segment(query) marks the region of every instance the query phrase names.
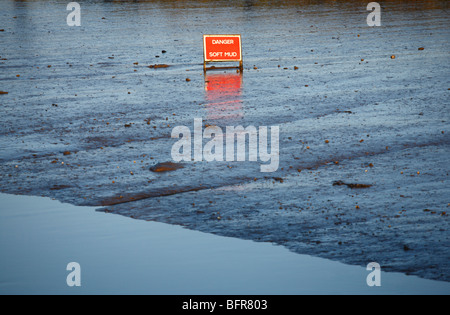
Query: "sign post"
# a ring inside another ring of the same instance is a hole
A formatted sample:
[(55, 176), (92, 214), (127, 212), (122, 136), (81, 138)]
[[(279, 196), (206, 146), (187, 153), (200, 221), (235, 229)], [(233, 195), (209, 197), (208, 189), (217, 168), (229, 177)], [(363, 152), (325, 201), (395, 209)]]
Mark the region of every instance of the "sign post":
[[(210, 69), (217, 69), (217, 67), (206, 68), (206, 63), (219, 62), (239, 62), (239, 67), (237, 67), (242, 73), (243, 69), (242, 47), (241, 42), (241, 35), (203, 35), (204, 49), (204, 70), (205, 72)], [(220, 67), (223, 68), (236, 68), (234, 67)]]

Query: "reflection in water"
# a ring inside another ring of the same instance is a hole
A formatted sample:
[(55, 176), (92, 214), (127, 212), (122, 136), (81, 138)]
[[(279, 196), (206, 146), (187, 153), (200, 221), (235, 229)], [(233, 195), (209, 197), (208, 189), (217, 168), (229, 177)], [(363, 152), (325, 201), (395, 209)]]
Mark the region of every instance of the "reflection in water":
[(224, 120), (241, 120), (244, 116), (242, 106), (242, 73), (222, 73), (216, 74), (206, 74), (205, 77), (206, 104), (205, 104), (208, 113), (207, 120), (215, 120), (216, 122)]

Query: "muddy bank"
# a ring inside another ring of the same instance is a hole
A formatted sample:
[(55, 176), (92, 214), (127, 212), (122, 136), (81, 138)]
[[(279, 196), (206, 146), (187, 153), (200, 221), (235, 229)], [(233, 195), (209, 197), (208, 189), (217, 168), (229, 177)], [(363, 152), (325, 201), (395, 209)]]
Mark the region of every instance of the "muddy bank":
[[(444, 1), (418, 1), (413, 8), (403, 1), (389, 1), (384, 5), (383, 28), (367, 28), (365, 6), (354, 10), (359, 1), (329, 5), (296, 5), (290, 1), (283, 5), (239, 5), (237, 10), (227, 2), (218, 2), (214, 11), (204, 2), (189, 1), (182, 5), (173, 1), (130, 3), (85, 3), (81, 28), (70, 28), (65, 25), (65, 4), (61, 2), (24, 2), (6, 1), (0, 13), (1, 85), (0, 105), (0, 191), (9, 193), (46, 196), (77, 205), (107, 206), (101, 210), (145, 220), (161, 221), (216, 234), (281, 244), (294, 251), (361, 265), (377, 260), (386, 270), (406, 272), (428, 278), (449, 281), (448, 214), (449, 95), (448, 58), (450, 29)], [(171, 162), (172, 130), (175, 126), (188, 126), (192, 131), (195, 118), (203, 118), (203, 126), (280, 126), (280, 168), (273, 174), (260, 173), (260, 162), (191, 162), (169, 172), (152, 172)], [(202, 34), (207, 33), (241, 33), (244, 38), (244, 74), (211, 72), (204, 76), (202, 66)], [(367, 185), (362, 189), (353, 189), (347, 185)]]

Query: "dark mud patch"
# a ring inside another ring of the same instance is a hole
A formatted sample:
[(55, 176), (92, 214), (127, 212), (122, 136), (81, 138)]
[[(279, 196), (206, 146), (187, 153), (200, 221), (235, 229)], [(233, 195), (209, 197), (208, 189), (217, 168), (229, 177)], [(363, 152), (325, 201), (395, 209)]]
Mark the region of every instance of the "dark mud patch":
[(279, 177), (274, 177), (273, 179), (278, 182), (281, 183), (285, 182), (284, 181), (284, 179)]
[(184, 168), (184, 166), (183, 165), (171, 162), (166, 162), (162, 163), (159, 163), (154, 166), (151, 167), (150, 170), (151, 171), (156, 173), (169, 172)]
[(96, 64), (99, 65), (101, 67), (111, 67), (115, 66), (115, 64), (110, 62), (101, 62)]
[(72, 186), (64, 185), (55, 185), (49, 189), (54, 191), (56, 190), (60, 190), (65, 189), (72, 188)]
[(346, 183), (342, 181), (335, 181), (333, 184), (333, 186), (347, 186), (348, 188), (355, 189), (365, 189), (370, 188), (374, 185), (366, 184), (364, 184)]
[(134, 194), (130, 194), (122, 196), (114, 197), (103, 200), (101, 203), (102, 206), (110, 206), (122, 204), (152, 198), (170, 196), (190, 192), (195, 192), (208, 189), (211, 189), (211, 187), (203, 186), (199, 186), (197, 187), (183, 187), (175, 189), (163, 189), (152, 191), (145, 193)]
[(151, 65), (147, 67), (153, 69), (169, 68), (170, 66), (171, 65), (163, 64), (154, 64), (156, 65)]

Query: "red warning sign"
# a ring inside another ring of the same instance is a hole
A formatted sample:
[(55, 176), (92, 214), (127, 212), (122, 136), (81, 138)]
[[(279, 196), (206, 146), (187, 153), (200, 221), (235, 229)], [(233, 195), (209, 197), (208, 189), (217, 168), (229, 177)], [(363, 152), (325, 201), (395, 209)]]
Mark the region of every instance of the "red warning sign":
[(204, 62), (241, 62), (242, 60), (241, 35), (204, 35)]

